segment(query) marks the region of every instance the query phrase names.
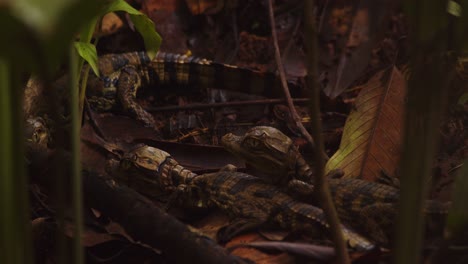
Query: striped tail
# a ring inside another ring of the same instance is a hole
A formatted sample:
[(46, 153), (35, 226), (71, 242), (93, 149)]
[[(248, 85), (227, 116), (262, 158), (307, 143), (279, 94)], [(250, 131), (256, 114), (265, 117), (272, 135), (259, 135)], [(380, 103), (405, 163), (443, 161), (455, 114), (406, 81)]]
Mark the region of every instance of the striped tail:
[[(223, 89), (274, 98), (283, 97), (283, 93), (279, 79), (274, 73), (268, 72), (263, 72), (215, 62), (209, 60), (191, 56), (170, 53), (158, 52), (154, 59), (151, 61), (145, 52), (129, 52), (131, 53), (113, 54), (104, 55), (99, 58), (99, 68), (102, 75), (108, 75), (117, 71), (127, 65), (142, 65), (142, 73), (149, 84), (171, 84), (201, 88), (212, 88)], [(290, 90), (294, 96), (298, 96), (300, 92), (297, 86), (291, 86)]]

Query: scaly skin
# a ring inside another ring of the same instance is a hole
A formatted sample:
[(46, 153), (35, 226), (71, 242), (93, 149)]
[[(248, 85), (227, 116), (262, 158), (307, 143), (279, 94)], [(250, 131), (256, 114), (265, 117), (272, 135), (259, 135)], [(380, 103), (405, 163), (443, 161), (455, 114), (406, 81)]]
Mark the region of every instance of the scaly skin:
[(135, 100), (137, 93), (141, 87), (147, 87), (165, 85), (173, 85), (179, 88), (217, 88), (268, 96), (280, 96), (281, 92), (274, 74), (270, 73), (265, 73), (214, 62), (190, 56), (158, 52), (154, 59), (150, 60), (145, 52), (131, 52), (131, 53), (103, 55), (99, 59), (100, 78), (91, 73), (87, 90), (88, 101), (96, 108), (100, 110), (109, 110), (115, 108), (118, 101), (125, 111), (147, 126), (154, 126), (154, 118), (142, 108)]
[[(281, 177), (292, 186), (297, 187), (291, 191), (300, 192), (311, 197), (313, 193), (313, 179), (312, 171), (290, 139), (280, 131), (273, 127), (260, 126), (250, 129), (243, 137), (228, 134), (222, 138), (222, 144), (227, 150), (244, 159), (255, 168), (271, 175), (273, 183), (280, 182)], [(393, 232), (396, 213), (396, 205), (399, 200), (399, 189), (383, 184), (358, 179), (329, 177), (328, 181), (332, 197), (337, 208), (339, 216), (344, 223), (364, 232), (374, 241), (383, 245), (388, 245)], [(426, 213), (435, 217), (445, 215), (448, 209), (448, 205), (436, 201), (428, 200), (425, 209)], [(271, 170), (270, 163), (275, 169)]]
[(298, 166), (298, 160), (302, 159), (301, 155), (297, 150), (292, 140), (277, 129), (272, 127), (260, 126), (255, 129), (251, 129), (243, 136), (237, 136), (231, 133), (224, 135), (221, 142), (224, 148), (240, 158), (245, 160), (256, 169), (266, 173), (268, 177), (264, 179), (278, 186), (286, 184), (293, 179), (297, 179), (306, 182), (312, 181), (308, 172), (297, 172), (298, 168), (302, 170), (303, 166)]
[[(273, 186), (268, 184), (256, 177), (243, 173), (228, 171), (222, 171), (215, 173), (196, 176), (188, 187), (194, 188), (199, 191), (204, 203), (211, 203), (222, 209), (233, 217), (238, 218), (236, 222), (224, 230), (223, 236), (227, 240), (242, 231), (268, 222), (273, 223), (283, 228), (294, 231), (310, 231), (323, 230), (327, 232), (329, 227), (322, 210), (314, 206), (297, 201)], [(360, 250), (368, 250), (373, 249), (374, 245), (354, 231), (347, 227), (341, 226), (344, 237), (347, 243), (353, 248)], [(241, 227), (236, 224), (242, 223)]]
[[(99, 77), (90, 71), (87, 83), (86, 95), (89, 103), (94, 109), (99, 111), (122, 110), (147, 126), (157, 129), (153, 116), (143, 109), (136, 101), (137, 93), (144, 88), (153, 88), (158, 89), (162, 86), (170, 86), (171, 90), (182, 90), (203, 91), (203, 89), (212, 88), (224, 89), (269, 97), (278, 97), (283, 95), (279, 83), (274, 73), (262, 72), (233, 66), (191, 56), (159, 52), (152, 61), (145, 52), (130, 52), (119, 54), (111, 54), (100, 56), (98, 60)], [(48, 102), (38, 102), (39, 95), (46, 89), (42, 89), (42, 84), (37, 78), (31, 78), (27, 85), (27, 94), (25, 98), (25, 110), (29, 116), (38, 116)], [(58, 89), (61, 100), (68, 100), (69, 96), (63, 88), (68, 82), (68, 76), (64, 75), (55, 81), (53, 85)]]
[[(221, 170), (220, 172), (200, 175), (195, 174), (179, 165), (168, 153), (150, 146), (141, 146), (126, 154), (120, 162), (118, 169), (122, 171), (121, 175), (127, 176), (119, 178), (127, 184), (133, 185), (138, 191), (143, 190), (144, 195), (157, 196), (161, 190), (168, 192), (182, 191), (185, 196), (184, 201), (190, 201), (200, 207), (215, 206), (223, 210), (237, 220), (221, 232), (220, 239), (226, 241), (241, 232), (258, 226), (265, 223), (272, 223), (291, 230), (312, 230), (327, 231), (328, 227), (321, 209), (295, 200), (282, 192), (277, 188), (256, 177), (246, 174), (228, 170)], [(372, 248), (374, 244), (343, 225), (342, 229), (349, 245), (356, 249), (367, 250)]]

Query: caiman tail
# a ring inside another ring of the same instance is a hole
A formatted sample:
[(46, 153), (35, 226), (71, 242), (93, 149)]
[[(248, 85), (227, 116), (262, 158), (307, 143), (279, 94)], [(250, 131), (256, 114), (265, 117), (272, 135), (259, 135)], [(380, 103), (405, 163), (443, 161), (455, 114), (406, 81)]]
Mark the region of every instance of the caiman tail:
[[(284, 96), (279, 79), (273, 72), (264, 72), (211, 61), (210, 60), (192, 56), (162, 52), (158, 52), (153, 61), (148, 57), (146, 52), (130, 52), (128, 53), (103, 55), (99, 57), (99, 68), (102, 75), (109, 75), (119, 70), (128, 65), (149, 65), (142, 70), (142, 75), (149, 84), (173, 84), (186, 87), (195, 88), (215, 88), (263, 96), (271, 98), (278, 98)], [(297, 97), (300, 92), (297, 86), (291, 85), (291, 93)]]

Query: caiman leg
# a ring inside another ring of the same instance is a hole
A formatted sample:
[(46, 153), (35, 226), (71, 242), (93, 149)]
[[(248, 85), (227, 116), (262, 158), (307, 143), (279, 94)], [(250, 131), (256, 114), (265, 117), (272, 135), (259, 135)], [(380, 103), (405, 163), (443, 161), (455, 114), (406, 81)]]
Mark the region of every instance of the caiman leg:
[(146, 127), (151, 127), (158, 131), (155, 121), (152, 115), (145, 111), (136, 101), (136, 94), (138, 89), (141, 85), (141, 80), (137, 71), (134, 66), (128, 65), (130, 66), (126, 66), (121, 70), (118, 82), (117, 89), (118, 97), (125, 111), (132, 115), (136, 120), (143, 122)]
[(293, 179), (288, 182), (286, 189), (286, 192), (296, 198), (309, 204), (314, 197), (313, 195), (315, 190), (314, 185), (309, 184), (303, 181), (295, 179)]
[(379, 177), (377, 178), (376, 182), (379, 183), (388, 185), (393, 187), (397, 189), (400, 189), (400, 181), (398, 178), (391, 176), (386, 172), (382, 170)]
[[(288, 183), (287, 186), (287, 193), (290, 194), (304, 202), (310, 203), (312, 201), (310, 200), (314, 198), (314, 193), (315, 189), (314, 185), (304, 181), (292, 178)], [(336, 169), (331, 171), (326, 175), (326, 178), (331, 179), (338, 179), (344, 176), (344, 172), (340, 169)]]

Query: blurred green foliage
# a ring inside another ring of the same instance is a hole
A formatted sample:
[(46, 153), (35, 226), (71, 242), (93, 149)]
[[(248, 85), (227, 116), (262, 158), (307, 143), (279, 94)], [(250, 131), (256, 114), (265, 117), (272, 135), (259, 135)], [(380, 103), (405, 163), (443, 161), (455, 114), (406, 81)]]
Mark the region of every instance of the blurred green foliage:
[[(408, 83), (407, 101), (405, 119), (404, 142), (401, 159), (401, 196), (398, 215), (398, 225), (395, 249), (395, 263), (421, 263), (421, 249), (423, 230), (425, 222), (423, 211), (424, 202), (427, 197), (428, 185), (438, 142), (440, 121), (445, 108), (448, 86), (455, 72), (456, 58), (467, 42), (468, 23), (467, 19), (468, 1), (423, 1), (409, 0), (403, 2), (411, 31), (410, 37), (412, 74)], [(450, 54), (443, 57), (442, 54)]]
[[(82, 221), (81, 204), (81, 171), (79, 153), (80, 110), (77, 84), (84, 59), (88, 61), (97, 73), (97, 51), (90, 43), (96, 23), (103, 14), (114, 11), (128, 11), (135, 26), (142, 34), (150, 56), (154, 56), (159, 48), (161, 39), (154, 29), (154, 25), (151, 20), (130, 6), (124, 0), (106, 1), (84, 0), (11, 0), (0, 3), (0, 34), (4, 41), (0, 41), (0, 121), (2, 125), (0, 131), (0, 145), (2, 154), (0, 160), (0, 208), (0, 263), (32, 263), (30, 224), (28, 215), (29, 209), (27, 194), (27, 180), (25, 172), (25, 161), (23, 148), (24, 142), (22, 127), (23, 118), (21, 105), (23, 88), (18, 80), (25, 73), (36, 73), (45, 83), (45, 87), (48, 87), (58, 66), (65, 62), (69, 62), (70, 74), (69, 90), (71, 89), (72, 128), (71, 135), (66, 136), (72, 141), (73, 161), (72, 170), (74, 175), (73, 186), (74, 199), (73, 203), (76, 223), (74, 263), (82, 263), (80, 235)], [(78, 33), (81, 37), (80, 42), (73, 46), (73, 42)], [(78, 60), (75, 46), (82, 57)], [(59, 113), (56, 109), (51, 109), (50, 113)], [(58, 162), (54, 166), (61, 167), (62, 163)]]
[(466, 160), (458, 173), (455, 180), (453, 189), (452, 196), (453, 203), (447, 219), (447, 229), (450, 237), (456, 235), (460, 232), (465, 228), (468, 228), (468, 205), (466, 202), (468, 198), (468, 163)]

